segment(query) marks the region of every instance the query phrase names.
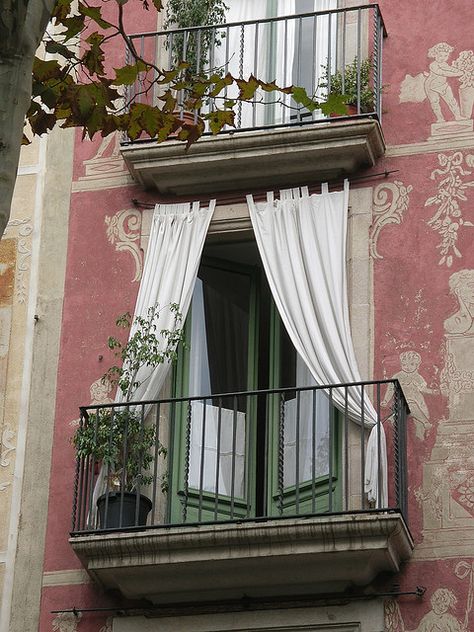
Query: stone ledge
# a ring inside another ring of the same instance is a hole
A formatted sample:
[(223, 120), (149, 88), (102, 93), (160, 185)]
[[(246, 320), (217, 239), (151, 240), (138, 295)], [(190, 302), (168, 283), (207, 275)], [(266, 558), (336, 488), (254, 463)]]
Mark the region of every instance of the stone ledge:
[(322, 180), (338, 178), (374, 166), (378, 158), (385, 153), (385, 145), (381, 128), (377, 120), (357, 118), (331, 121), (307, 126), (223, 134), (215, 137), (204, 136), (187, 151), (183, 142), (169, 141), (159, 144), (153, 141), (123, 145), (120, 150), (133, 178), (146, 189), (155, 189), (162, 193), (181, 195), (212, 193), (257, 188), (284, 187), (318, 182)]
[(126, 598), (143, 598), (162, 603), (206, 599), (238, 598), (245, 594), (251, 596), (264, 596), (336, 590), (343, 590), (351, 585), (367, 585), (381, 572), (398, 572), (401, 563), (411, 556), (413, 548), (412, 538), (401, 516), (397, 514), (376, 513), (277, 520), (231, 524), (187, 526), (145, 530), (141, 532), (98, 534), (70, 538), (72, 547), (93, 579), (107, 589), (119, 589)]

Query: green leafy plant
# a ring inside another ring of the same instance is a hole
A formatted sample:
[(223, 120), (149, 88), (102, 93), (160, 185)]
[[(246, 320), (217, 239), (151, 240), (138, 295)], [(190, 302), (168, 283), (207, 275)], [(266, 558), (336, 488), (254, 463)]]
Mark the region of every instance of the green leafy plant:
[[(166, 29), (188, 28), (198, 26), (212, 26), (225, 23), (227, 6), (223, 0), (168, 0), (166, 7), (166, 20), (164, 25)], [(216, 34), (214, 29), (210, 28), (202, 31), (191, 31), (186, 34), (177, 32), (173, 35), (171, 47), (175, 66), (184, 61), (187, 65), (185, 73), (187, 77), (203, 74), (209, 61), (210, 51), (212, 47), (220, 45), (224, 34)]]
[(327, 66), (323, 66), (323, 78), (319, 85), (320, 87), (328, 90), (328, 96), (339, 96), (343, 98), (345, 104), (357, 106), (359, 93), (360, 97), (360, 112), (373, 112), (375, 108), (374, 93), (374, 89), (371, 84), (371, 80), (373, 71), (373, 64), (371, 58), (361, 60), (359, 66), (356, 58), (342, 69), (331, 74)]
[[(77, 430), (74, 439), (74, 444), (79, 458), (83, 459), (89, 456), (106, 468), (108, 488), (113, 491), (123, 490), (130, 492), (141, 486), (152, 484), (154, 477), (149, 470), (154, 458), (153, 449), (156, 439), (156, 429), (154, 425), (145, 426), (139, 413), (127, 407), (113, 409), (109, 408), (101, 409), (90, 415), (81, 428)], [(166, 448), (159, 442), (158, 449), (158, 454), (166, 457)]]
[[(150, 485), (155, 478), (150, 469), (155, 458), (155, 450), (159, 456), (166, 457), (167, 451), (157, 437), (155, 424), (146, 424), (144, 407), (139, 405), (98, 407), (96, 412), (88, 413), (72, 439), (77, 455), (81, 460), (89, 457), (106, 468), (108, 488), (113, 491), (123, 490), (131, 493), (141, 486)], [(171, 330), (159, 329), (160, 308), (156, 305), (149, 308), (146, 317), (137, 316), (133, 322), (133, 331), (126, 345), (112, 335), (108, 340), (108, 346), (122, 361), (121, 365), (115, 365), (109, 368), (102, 379), (118, 387), (122, 393), (125, 402), (131, 402), (137, 389), (144, 381), (140, 376), (140, 368), (145, 367), (152, 369), (165, 362), (176, 360), (176, 348), (183, 337), (183, 331), (180, 325), (182, 318), (177, 304), (173, 304), (168, 307), (174, 315), (174, 322)], [(132, 316), (127, 312), (115, 320), (118, 327), (127, 329), (132, 326)], [(166, 491), (166, 480), (164, 477), (161, 484), (162, 491)]]
[[(171, 330), (159, 329), (159, 320), (162, 309), (157, 305), (149, 307), (146, 317), (136, 316), (134, 322), (134, 332), (129, 338), (127, 343), (123, 344), (117, 337), (110, 336), (107, 342), (109, 349), (113, 350), (116, 356), (121, 359), (121, 364), (110, 367), (104, 376), (112, 385), (116, 385), (121, 391), (126, 402), (131, 401), (134, 393), (143, 382), (139, 377), (140, 368), (147, 367), (151, 369), (165, 362), (172, 362), (176, 360), (176, 348), (183, 338), (183, 332), (180, 326), (182, 318), (177, 304), (173, 303), (166, 307), (174, 316), (173, 328)], [(132, 317), (128, 311), (116, 319), (117, 328), (128, 329), (132, 326)]]

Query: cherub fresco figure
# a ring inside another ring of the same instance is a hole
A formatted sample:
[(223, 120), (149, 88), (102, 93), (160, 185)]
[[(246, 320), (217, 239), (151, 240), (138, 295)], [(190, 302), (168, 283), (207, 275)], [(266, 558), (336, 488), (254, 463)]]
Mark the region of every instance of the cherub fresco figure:
[(427, 74), (424, 86), (425, 92), (438, 122), (444, 122), (444, 117), (441, 108), (440, 101), (443, 100), (452, 112), (456, 121), (462, 118), (459, 106), (454, 96), (451, 88), (447, 80), (450, 77), (460, 77), (463, 72), (448, 63), (449, 56), (454, 51), (453, 47), (442, 41), (429, 49), (428, 53), (428, 57), (435, 60), (429, 64), (429, 73)]
[(446, 588), (438, 588), (430, 598), (431, 610), (423, 616), (417, 628), (411, 631), (406, 629), (398, 605), (395, 601), (391, 601), (386, 604), (385, 613), (385, 626), (386, 632), (468, 632), (467, 628), (452, 614), (448, 611), (453, 609), (457, 603), (457, 599), (453, 592)]
[(467, 335), (474, 334), (474, 270), (462, 270), (451, 275), (449, 282), (449, 286), (451, 291), (456, 297), (459, 303), (459, 308), (454, 314), (444, 321), (444, 325), (445, 331), (449, 334)]
[[(429, 412), (423, 394), (436, 394), (437, 391), (429, 388), (423, 377), (419, 374), (418, 369), (421, 363), (421, 355), (415, 351), (405, 351), (400, 354), (400, 360), (401, 370), (393, 375), (391, 379), (398, 379), (403, 391), (411, 412), (411, 415), (415, 423), (415, 430), (416, 436), (420, 439), (424, 439), (426, 433), (431, 427), (429, 420)], [(393, 384), (389, 384), (385, 396), (382, 401), (382, 405), (387, 406), (394, 394)]]
[[(428, 51), (427, 56), (431, 61), (427, 71), (421, 72), (414, 76), (407, 74), (401, 84), (399, 98), (401, 103), (406, 102), (421, 102), (428, 99), (438, 124), (446, 121), (440, 104), (443, 102), (449, 109), (456, 121), (463, 121), (470, 118), (474, 99), (470, 91), (474, 69), (473, 60), (474, 51), (462, 51), (456, 60), (449, 63), (449, 59), (454, 50), (453, 46), (445, 42), (440, 42), (431, 47)], [(459, 98), (463, 106), (461, 108), (458, 100), (454, 95), (450, 82), (453, 78), (457, 80), (456, 84), (459, 88)]]

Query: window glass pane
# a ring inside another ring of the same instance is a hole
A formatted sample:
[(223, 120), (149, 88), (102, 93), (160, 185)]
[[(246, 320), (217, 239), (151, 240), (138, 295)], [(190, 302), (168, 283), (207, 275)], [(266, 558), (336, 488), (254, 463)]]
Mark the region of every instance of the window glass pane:
[[(249, 276), (221, 268), (203, 265), (200, 269), (192, 303), (190, 354), (189, 395), (195, 397), (247, 390), (250, 294), (251, 284)], [(189, 486), (229, 496), (240, 497), (244, 496), (246, 413), (246, 401), (245, 397), (220, 399), (212, 396), (206, 402), (198, 401), (192, 402), (191, 440)]]
[[(285, 406), (284, 443), (284, 487), (296, 485), (297, 475), (297, 458), (298, 460), (298, 483), (313, 480), (313, 471), (315, 478), (329, 475), (329, 400), (325, 393), (318, 390), (313, 401), (313, 391), (302, 391), (298, 397), (295, 392), (289, 392), (286, 398)], [(312, 386), (316, 384), (308, 369), (301, 358), (294, 349), (282, 325), (280, 354), (281, 378), (281, 387), (288, 387), (295, 386), (300, 387)]]

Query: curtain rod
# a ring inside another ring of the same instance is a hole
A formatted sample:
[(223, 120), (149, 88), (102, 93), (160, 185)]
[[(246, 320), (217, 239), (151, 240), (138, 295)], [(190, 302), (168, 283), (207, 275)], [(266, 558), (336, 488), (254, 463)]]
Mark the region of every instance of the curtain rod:
[(220, 602), (215, 601), (155, 604), (130, 606), (117, 606), (89, 608), (85, 607), (73, 607), (66, 609), (50, 610), (51, 614), (70, 613), (77, 617), (83, 613), (112, 613), (118, 616), (145, 614), (153, 614), (157, 616), (160, 612), (166, 616), (181, 614), (202, 614), (210, 612), (226, 611), (235, 612), (242, 610), (246, 611), (250, 608), (256, 610), (268, 610), (277, 606), (287, 609), (304, 606), (325, 607), (335, 604), (346, 603), (352, 601), (368, 601), (380, 598), (397, 598), (403, 596), (411, 596), (422, 599), (427, 589), (423, 586), (418, 586), (413, 590), (401, 591), (394, 586), (394, 590), (382, 592), (347, 594), (349, 593), (322, 593), (315, 595), (299, 595), (283, 598), (243, 597), (239, 599), (227, 600)]
[[(360, 181), (367, 180), (378, 177), (387, 177), (392, 174), (400, 171), (396, 169), (394, 170), (387, 170), (378, 173), (358, 176), (355, 176), (351, 178), (347, 178), (350, 183)], [(153, 203), (145, 202), (141, 201), (136, 198), (132, 198), (131, 202), (136, 208), (149, 209), (153, 209), (156, 205)], [(228, 203), (245, 202), (247, 198), (240, 196), (225, 197), (218, 201)], [(266, 192), (259, 193), (253, 195), (256, 200), (265, 200)], [(339, 180), (328, 181), (329, 186), (330, 185), (342, 184), (345, 179), (337, 179)], [(321, 183), (309, 187), (310, 193), (320, 186)]]

